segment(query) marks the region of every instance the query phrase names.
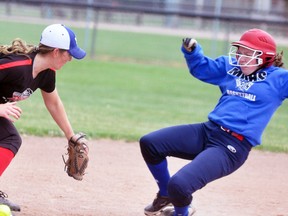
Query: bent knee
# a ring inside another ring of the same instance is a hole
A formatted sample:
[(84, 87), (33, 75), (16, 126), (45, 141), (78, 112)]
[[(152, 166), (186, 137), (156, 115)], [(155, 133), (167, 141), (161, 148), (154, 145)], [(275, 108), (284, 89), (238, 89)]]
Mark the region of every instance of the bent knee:
[(157, 146), (152, 137), (148, 135), (143, 135), (145, 136), (141, 137), (139, 142), (142, 155), (145, 161), (146, 162), (152, 164), (157, 164), (161, 162), (161, 161), (166, 158), (162, 156), (161, 157), (157, 148)]
[(151, 163), (153, 153), (152, 152), (151, 148), (152, 144), (151, 140), (150, 140), (148, 135), (145, 135), (141, 137), (139, 141), (141, 153), (143, 157), (146, 162)]
[(186, 206), (191, 204), (192, 200), (192, 195), (189, 189), (189, 187), (184, 179), (179, 176), (172, 176), (169, 181), (168, 186), (168, 193), (172, 203), (173, 203), (174, 206), (181, 207)]
[(22, 139), (18, 133), (14, 133), (16, 134), (11, 134), (10, 136), (5, 138), (6, 139), (1, 140), (0, 147), (2, 147), (8, 149), (12, 151), (14, 155), (16, 155), (20, 148), (22, 144)]

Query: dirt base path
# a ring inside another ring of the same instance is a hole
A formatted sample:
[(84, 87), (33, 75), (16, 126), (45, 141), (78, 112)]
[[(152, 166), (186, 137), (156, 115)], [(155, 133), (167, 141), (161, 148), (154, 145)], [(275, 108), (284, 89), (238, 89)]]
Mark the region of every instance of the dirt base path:
[[(128, 143), (119, 141), (103, 140), (90, 140), (90, 161), (85, 178), (80, 182), (71, 178), (63, 171), (64, 165), (61, 157), (65, 152), (66, 140), (62, 138), (38, 137), (24, 136), (22, 146), (19, 152), (0, 180), (1, 189), (9, 195), (9, 199), (21, 205), (22, 211), (14, 214), (17, 216), (122, 216), (143, 216), (143, 208), (152, 201), (157, 191), (156, 185), (144, 163), (137, 143)], [(288, 154), (265, 153), (253, 150), (246, 164), (232, 175), (213, 182), (194, 194), (194, 204), (197, 209), (197, 216), (288, 216)], [(188, 161), (173, 158), (169, 158), (169, 166), (172, 174)]]

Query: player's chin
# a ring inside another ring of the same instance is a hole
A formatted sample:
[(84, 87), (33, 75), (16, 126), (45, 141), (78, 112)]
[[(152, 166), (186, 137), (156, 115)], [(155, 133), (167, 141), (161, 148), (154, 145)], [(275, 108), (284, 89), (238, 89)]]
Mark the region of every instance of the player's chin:
[(62, 65), (58, 65), (54, 67), (54, 71), (55, 69), (56, 71), (61, 69), (64, 65), (63, 63)]
[(252, 74), (255, 70), (254, 68), (247, 66), (241, 66), (241, 70), (244, 75), (248, 75)]

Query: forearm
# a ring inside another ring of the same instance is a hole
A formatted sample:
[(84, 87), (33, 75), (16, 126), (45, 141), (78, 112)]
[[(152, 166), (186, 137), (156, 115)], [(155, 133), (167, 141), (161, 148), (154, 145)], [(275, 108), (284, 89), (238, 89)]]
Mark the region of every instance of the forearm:
[(47, 109), (54, 120), (59, 127), (63, 132), (68, 140), (69, 139), (74, 135), (74, 133), (72, 127), (70, 123), (66, 112), (63, 104), (60, 98), (56, 89), (55, 88), (54, 92), (48, 93), (42, 91), (42, 96)]
[(54, 120), (59, 127), (63, 132), (68, 140), (69, 139), (70, 139), (74, 134), (73, 130), (67, 115), (65, 110), (64, 107), (63, 103), (60, 100), (59, 102), (56, 106), (47, 108), (51, 115)]
[(204, 55), (201, 45), (197, 44), (197, 45), (192, 52), (187, 51), (182, 45), (182, 51), (191, 75), (200, 80), (204, 82), (216, 85), (219, 85), (224, 78), (227, 74), (226, 69), (226, 64), (227, 64), (225, 59), (223, 56), (216, 59), (212, 59)]

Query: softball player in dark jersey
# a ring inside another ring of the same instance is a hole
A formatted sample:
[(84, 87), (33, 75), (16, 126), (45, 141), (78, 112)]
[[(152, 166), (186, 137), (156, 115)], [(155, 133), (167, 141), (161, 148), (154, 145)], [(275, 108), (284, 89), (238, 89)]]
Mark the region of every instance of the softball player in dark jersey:
[[(49, 112), (68, 140), (74, 135), (74, 133), (66, 114), (64, 107), (55, 87), (55, 71), (59, 69), (73, 58), (80, 59), (85, 58), (86, 52), (77, 46), (75, 35), (72, 30), (65, 26), (60, 24), (54, 24), (46, 27), (42, 32), (39, 46), (26, 45), (26, 43), (20, 39), (15, 39), (10, 46), (4, 45), (0, 47), (0, 177), (17, 153), (21, 145), (21, 138), (13, 123), (20, 118), (22, 111), (18, 105), (18, 102), (28, 98), (39, 88), (41, 91), (44, 102)], [(7, 195), (0, 191), (0, 204), (5, 204), (9, 206), (12, 211), (20, 211), (19, 205), (13, 203), (7, 199)]]
[[(260, 144), (263, 131), (275, 111), (288, 96), (288, 72), (282, 68), (276, 66), (282, 66), (282, 55), (276, 54), (276, 44), (271, 35), (259, 29), (251, 29), (243, 34), (239, 41), (233, 42), (228, 56), (221, 56), (214, 60), (204, 56), (201, 46), (193, 39), (189, 38), (183, 39), (182, 51), (186, 60), (191, 75), (202, 81), (219, 86), (222, 95), (213, 111), (209, 114), (207, 122), (169, 127), (147, 134), (140, 139), (140, 146), (143, 157), (158, 186), (159, 190), (154, 201), (143, 210), (146, 215), (155, 215), (159, 213), (168, 216), (182, 216), (193, 215), (196, 209), (191, 205), (194, 192), (202, 188), (210, 182), (230, 174), (243, 165), (252, 147)], [(182, 168), (171, 177), (167, 165), (166, 156), (172, 156), (192, 160)]]

